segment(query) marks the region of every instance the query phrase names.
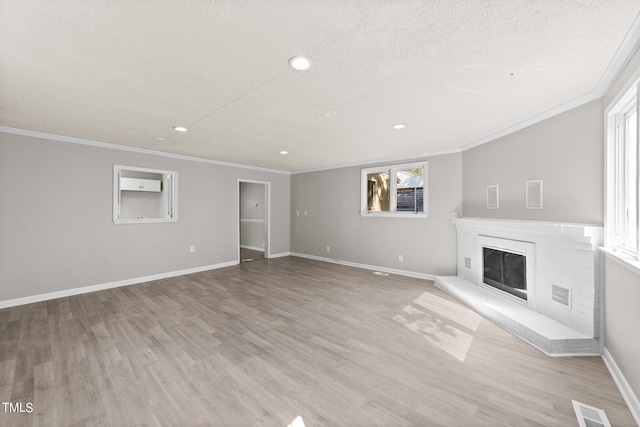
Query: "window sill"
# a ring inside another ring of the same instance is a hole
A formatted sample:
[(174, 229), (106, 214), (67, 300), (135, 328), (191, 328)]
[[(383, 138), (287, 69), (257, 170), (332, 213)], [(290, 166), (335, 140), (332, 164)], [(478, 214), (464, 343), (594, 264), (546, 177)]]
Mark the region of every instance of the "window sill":
[(607, 258), (626, 268), (638, 276), (640, 276), (640, 261), (636, 260), (629, 256), (612, 250), (609, 248), (603, 247), (599, 247), (599, 250), (605, 254)]
[(378, 213), (360, 212), (361, 216), (364, 217), (387, 218), (427, 218), (429, 214), (425, 213), (416, 214), (414, 213)]
[(156, 223), (160, 223), (177, 222), (177, 218), (143, 218), (139, 219), (135, 218), (127, 219), (115, 219), (112, 221), (116, 224), (139, 224)]

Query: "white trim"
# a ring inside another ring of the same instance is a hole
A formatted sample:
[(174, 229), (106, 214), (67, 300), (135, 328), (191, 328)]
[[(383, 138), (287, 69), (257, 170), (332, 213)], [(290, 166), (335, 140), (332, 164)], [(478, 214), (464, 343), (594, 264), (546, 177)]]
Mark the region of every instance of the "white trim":
[(596, 87), (595, 92), (603, 95), (610, 90), (614, 83), (628, 63), (634, 53), (640, 46), (640, 13), (635, 18), (631, 26), (628, 30)]
[[(605, 219), (605, 247), (625, 252), (633, 258), (637, 258), (639, 244), (640, 228), (638, 210), (638, 197), (635, 198), (635, 232), (628, 236), (628, 202), (626, 186), (628, 182), (636, 182), (636, 192), (639, 170), (637, 134), (634, 141), (628, 139), (627, 115), (631, 112), (636, 114), (636, 121), (640, 114), (638, 110), (638, 104), (640, 97), (640, 68), (634, 72), (632, 79), (626, 81), (623, 89), (618, 92), (615, 97), (605, 110), (604, 121), (605, 126), (604, 133), (605, 142), (604, 149), (605, 159), (604, 163), (605, 171), (604, 201), (605, 205), (604, 215)], [(626, 160), (631, 158), (627, 152), (630, 145), (636, 152), (635, 164), (636, 172), (635, 180), (628, 181)], [(638, 122), (635, 126), (637, 132)]]
[(291, 252), (285, 252), (281, 253), (273, 254), (270, 255), (270, 259), (291, 256)]
[[(424, 218), (428, 217), (428, 160), (421, 160), (423, 161), (400, 164), (389, 164), (365, 168), (360, 169), (361, 179), (360, 215), (363, 217), (395, 217), (418, 218)], [(397, 211), (397, 183), (395, 178), (398, 172), (410, 169), (418, 169), (422, 169), (423, 185), (423, 212), (417, 212)], [(389, 211), (368, 211), (368, 175), (379, 173), (389, 173), (389, 196)]]
[[(604, 123), (606, 124), (607, 117), (611, 111), (616, 107), (623, 97), (627, 96), (632, 87), (637, 84), (640, 79), (640, 66), (626, 82), (625, 84), (616, 95), (612, 100), (606, 107), (604, 111), (605, 115), (604, 117), (605, 121)], [(605, 130), (605, 138), (608, 134)]]
[[(116, 224), (134, 224), (178, 222), (178, 191), (179, 173), (176, 171), (163, 170), (151, 168), (137, 167), (114, 164), (113, 169), (113, 222)], [(136, 218), (120, 218), (121, 208), (121, 189), (122, 171), (130, 171), (159, 174), (163, 176), (163, 180), (170, 180), (172, 187), (169, 192), (171, 199), (165, 199), (170, 209), (170, 217), (162, 217), (138, 219)]]
[(617, 386), (624, 399), (638, 426), (640, 426), (640, 401), (630, 386), (607, 348), (605, 347), (603, 351), (602, 358)]
[(0, 301), (0, 309), (23, 305), (60, 298), (99, 291), (114, 288), (126, 286), (179, 276), (222, 268), (236, 265), (239, 263), (236, 260), (205, 266), (163, 273), (111, 282), (100, 284), (81, 287), (30, 296), (7, 300)]
[(240, 214), (241, 192), (240, 193), (241, 183), (251, 183), (264, 185), (264, 193), (265, 219), (261, 221), (265, 223), (264, 232), (264, 239), (265, 245), (263, 249), (264, 251), (264, 256), (267, 260), (271, 258), (271, 230), (270, 226), (271, 210), (271, 182), (267, 181), (259, 181), (239, 178), (237, 181), (237, 212), (236, 210), (237, 224), (238, 254), (238, 263), (240, 260), (240, 224), (245, 221), (239, 218)]
[(496, 225), (503, 223), (510, 223), (510, 225), (515, 225), (520, 224), (524, 227), (530, 227), (535, 224), (542, 226), (541, 228), (546, 228), (555, 224), (560, 225), (583, 227), (603, 227), (603, 224), (595, 223), (566, 222), (561, 222), (555, 223), (550, 221), (532, 220), (510, 219), (504, 219), (466, 216), (456, 218), (456, 221), (487, 221)]
[(417, 213), (395, 212), (367, 212), (361, 211), (360, 214), (362, 217), (393, 218), (427, 218), (429, 214), (425, 213)]
[(300, 253), (295, 252), (291, 252), (290, 255), (291, 256), (309, 259), (336, 264), (369, 270), (379, 271), (398, 275), (427, 280), (435, 280), (436, 276), (434, 275), (409, 271), (377, 266), (341, 260)]
[(290, 175), (291, 173), (286, 171), (242, 164), (222, 161), (193, 156), (179, 154), (159, 151), (150, 149), (103, 142), (81, 138), (47, 133), (43, 132), (21, 129), (4, 126), (0, 126), (0, 132), (43, 139), (46, 139), (110, 149), (132, 152), (189, 161), (213, 164), (223, 166), (281, 174)]

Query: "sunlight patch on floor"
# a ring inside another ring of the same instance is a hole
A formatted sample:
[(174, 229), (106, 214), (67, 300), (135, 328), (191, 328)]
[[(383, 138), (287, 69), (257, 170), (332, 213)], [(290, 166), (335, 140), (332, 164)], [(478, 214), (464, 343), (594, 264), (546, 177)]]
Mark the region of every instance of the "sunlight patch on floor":
[(461, 325), (473, 331), (477, 331), (478, 328), (482, 319), (482, 316), (470, 309), (457, 303), (429, 293), (425, 292), (413, 301), (413, 303), (421, 306)]
[(472, 331), (477, 331), (482, 317), (473, 311), (441, 297), (425, 292), (415, 299), (413, 303), (404, 307), (401, 313), (392, 318), (413, 332), (420, 335), (427, 341), (460, 361), (464, 362), (474, 337), (460, 328)]
[(305, 427), (304, 421), (303, 420), (301, 416), (297, 416), (287, 427)]

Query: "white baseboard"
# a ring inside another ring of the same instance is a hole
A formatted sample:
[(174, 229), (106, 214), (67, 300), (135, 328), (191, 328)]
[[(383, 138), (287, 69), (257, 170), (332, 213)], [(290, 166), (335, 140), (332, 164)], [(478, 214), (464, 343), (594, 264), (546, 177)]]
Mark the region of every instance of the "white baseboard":
[(167, 278), (195, 273), (237, 265), (238, 261), (234, 261), (170, 272), (134, 278), (94, 285), (41, 294), (8, 300), (0, 301), (0, 309), (60, 298), (70, 296), (98, 291), (152, 281)]
[(428, 280), (435, 280), (435, 275), (428, 274), (396, 269), (371, 265), (358, 263), (336, 259), (329, 258), (293, 252), (289, 253), (292, 256), (310, 259), (325, 262), (349, 266), (364, 269), (378, 271), (393, 274), (416, 278)]
[(620, 391), (638, 426), (640, 426), (640, 402), (623, 375), (612, 356), (605, 346), (603, 353), (602, 358)]
[(258, 251), (264, 252), (265, 250), (265, 248), (263, 247), (256, 247), (245, 245), (240, 245), (240, 248), (244, 249), (248, 249)]
[(291, 252), (282, 252), (284, 253), (270, 254), (270, 259), (284, 257), (291, 256)]

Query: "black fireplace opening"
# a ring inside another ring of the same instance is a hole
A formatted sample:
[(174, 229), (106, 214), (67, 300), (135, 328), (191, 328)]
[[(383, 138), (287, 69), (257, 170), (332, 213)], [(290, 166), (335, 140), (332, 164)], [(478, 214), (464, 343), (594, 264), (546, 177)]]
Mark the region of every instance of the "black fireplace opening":
[(526, 265), (526, 257), (520, 254), (498, 250), (491, 248), (483, 247), (483, 283), (501, 290), (524, 300), (527, 300)]

